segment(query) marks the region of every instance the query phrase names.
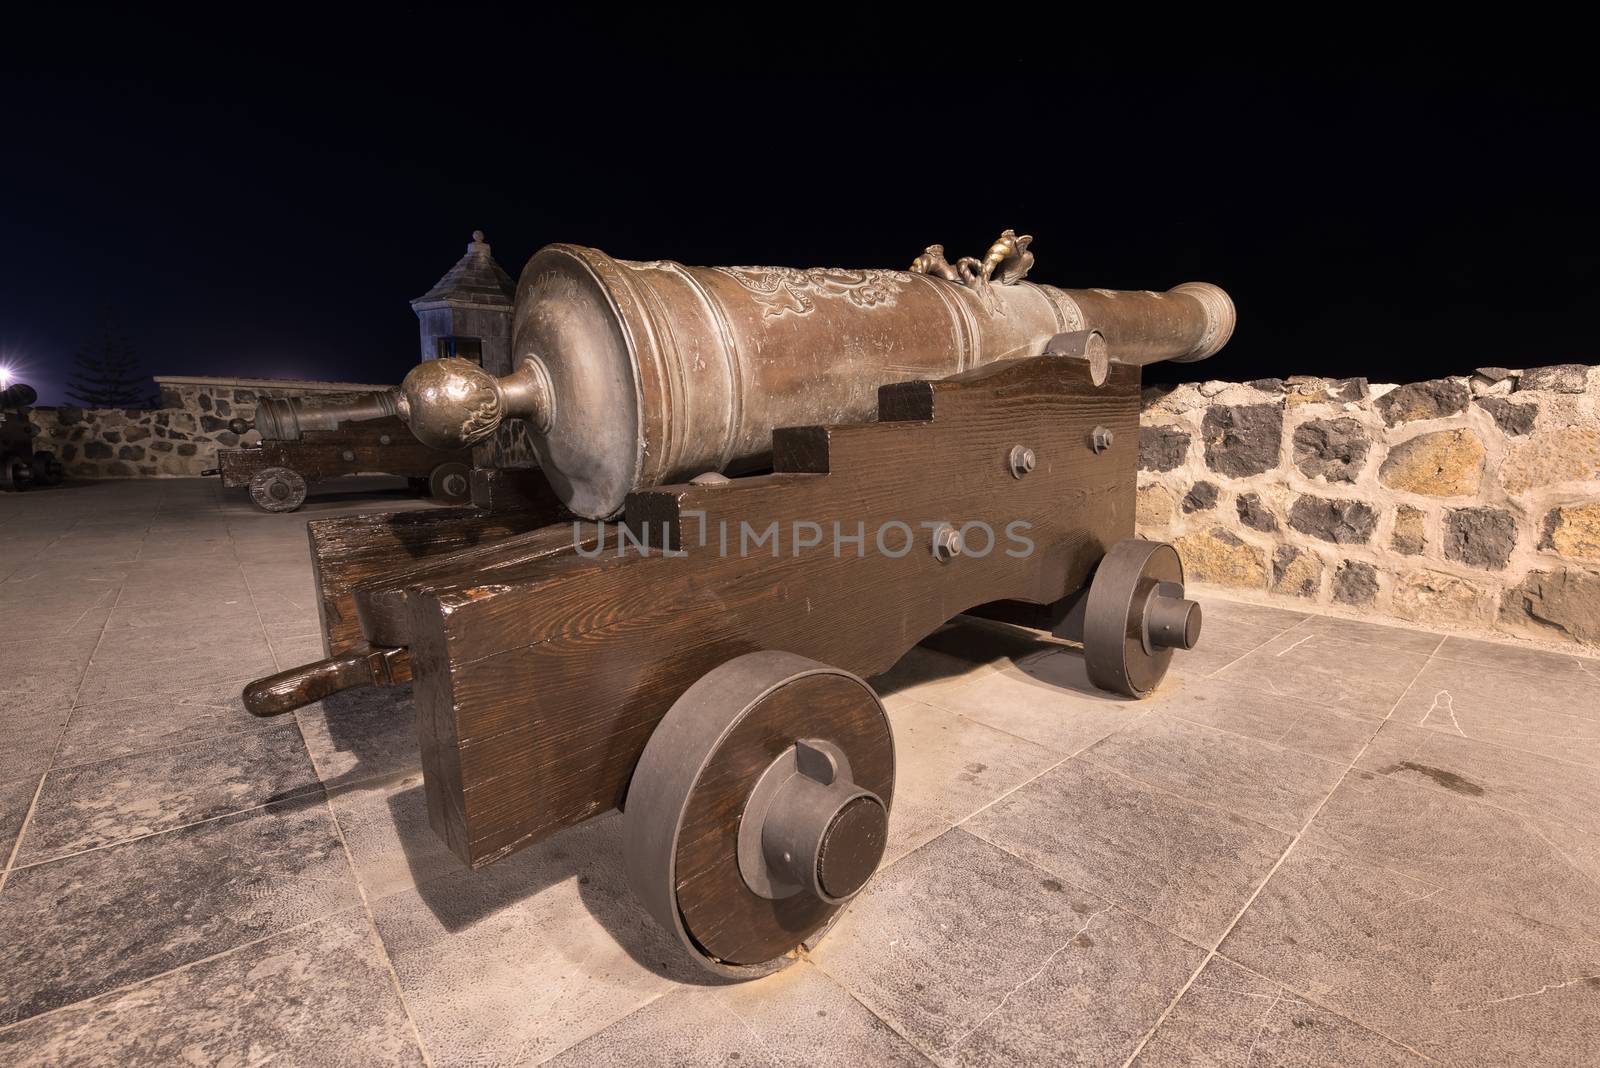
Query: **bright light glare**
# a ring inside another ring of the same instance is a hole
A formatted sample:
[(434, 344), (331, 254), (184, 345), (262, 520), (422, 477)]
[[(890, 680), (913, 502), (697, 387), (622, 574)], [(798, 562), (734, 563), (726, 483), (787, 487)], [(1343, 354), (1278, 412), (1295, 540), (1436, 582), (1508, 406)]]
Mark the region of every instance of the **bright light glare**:
[(5, 364), (0, 364), (0, 390), (7, 388), (13, 379), (13, 373), (11, 368)]

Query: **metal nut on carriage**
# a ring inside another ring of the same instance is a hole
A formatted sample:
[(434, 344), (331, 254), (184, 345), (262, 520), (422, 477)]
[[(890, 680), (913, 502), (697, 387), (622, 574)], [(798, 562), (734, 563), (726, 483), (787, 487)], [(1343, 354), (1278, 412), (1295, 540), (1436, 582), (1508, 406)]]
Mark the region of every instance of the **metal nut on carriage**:
[(963, 548), (963, 542), (959, 531), (951, 524), (941, 524), (933, 532), (931, 543), (931, 552), (935, 559), (944, 562), (961, 555)]
[(1008, 458), (1009, 467), (1014, 478), (1021, 479), (1034, 470), (1037, 463), (1037, 458), (1034, 450), (1022, 445), (1017, 445), (1012, 448)]

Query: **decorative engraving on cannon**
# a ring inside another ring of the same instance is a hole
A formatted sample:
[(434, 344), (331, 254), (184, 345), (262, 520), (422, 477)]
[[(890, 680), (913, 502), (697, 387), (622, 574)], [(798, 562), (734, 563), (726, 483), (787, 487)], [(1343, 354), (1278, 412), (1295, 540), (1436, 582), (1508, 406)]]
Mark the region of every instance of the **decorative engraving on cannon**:
[(738, 978), (774, 970), (827, 927), (880, 863), (895, 794), (893, 742), (880, 700), (866, 682), (956, 615), (969, 612), (1035, 628), (1081, 645), (1094, 684), (1136, 698), (1156, 688), (1174, 655), (1199, 640), (1201, 609), (1184, 595), (1182, 564), (1172, 547), (1133, 538), (1141, 364), (1214, 353), (1232, 330), (1232, 307), (1223, 291), (1197, 282), (1163, 293), (1055, 289), (1023, 280), (1031, 241), (1008, 232), (969, 272), (891, 272), (895, 299), (858, 300), (828, 287), (872, 272), (735, 271), (616, 261), (593, 249), (553, 245), (533, 257), (517, 294), (514, 373), (499, 379), (461, 361), (431, 361), (407, 375), (398, 408), (422, 440), (459, 447), (507, 418), (527, 418), (552, 497), (548, 510), (478, 518), (362, 517), (310, 523), (330, 657), (250, 684), (244, 700), (257, 715), (277, 715), (344, 687), (412, 681), (430, 823), (462, 861), (477, 868), (610, 809), (622, 808), (628, 879), (650, 912), (709, 970)]
[(292, 512), (304, 504), (310, 483), (353, 474), (382, 473), (407, 478), (415, 491), (425, 492), (448, 503), (463, 503), (471, 497), (471, 453), (465, 449), (436, 449), (420, 443), (398, 417), (396, 394), (376, 391), (339, 403), (293, 398), (260, 398), (253, 420), (233, 419), (229, 427), (240, 436), (254, 429), (262, 438), (254, 447), (219, 450), (217, 470), (225, 487), (247, 487), (254, 505), (267, 512)]

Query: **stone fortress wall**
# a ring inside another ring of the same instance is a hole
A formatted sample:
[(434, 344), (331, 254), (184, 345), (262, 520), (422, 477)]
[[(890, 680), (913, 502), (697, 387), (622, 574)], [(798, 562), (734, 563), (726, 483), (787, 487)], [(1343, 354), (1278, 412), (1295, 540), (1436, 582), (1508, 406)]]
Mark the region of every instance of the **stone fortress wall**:
[[(278, 379), (160, 376), (154, 378), (160, 391), (160, 407), (152, 409), (101, 409), (70, 406), (32, 408), (31, 420), (38, 432), (34, 448), (54, 452), (71, 478), (191, 477), (216, 466), (216, 450), (241, 445), (241, 437), (227, 428), (231, 418), (253, 419), (258, 397), (313, 397), (336, 402), (388, 386)], [(260, 439), (252, 430), (242, 437), (246, 444)]]
[(1430, 627), (1600, 646), (1600, 368), (1570, 364), (1524, 370), (1485, 368), (1472, 375), (1403, 385), (1371, 385), (1364, 379), (1287, 378), (1236, 384), (1213, 382), (1146, 389), (1141, 423), (1138, 524), (1142, 536), (1175, 542), (1191, 579), (1250, 592), (1269, 602), (1349, 608), (1364, 617), (1385, 616)]

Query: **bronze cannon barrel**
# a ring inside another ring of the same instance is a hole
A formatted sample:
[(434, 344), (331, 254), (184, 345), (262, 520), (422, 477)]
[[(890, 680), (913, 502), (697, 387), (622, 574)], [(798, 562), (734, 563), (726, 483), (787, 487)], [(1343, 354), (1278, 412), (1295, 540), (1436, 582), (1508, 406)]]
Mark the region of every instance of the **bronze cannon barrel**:
[(370, 420), (398, 414), (397, 396), (392, 390), (363, 394), (345, 402), (323, 402), (300, 398), (260, 398), (253, 421), (238, 419), (230, 421), (230, 429), (240, 434), (256, 428), (266, 440), (297, 441), (308, 430), (333, 430), (348, 422)]
[(1221, 348), (1233, 330), (1233, 305), (1221, 288), (1192, 282), (1162, 293), (1064, 289), (1019, 280), (1033, 260), (1026, 242), (1007, 232), (986, 261), (962, 260), (962, 271), (921, 256), (911, 271), (735, 267), (695, 268), (670, 261), (628, 262), (588, 248), (558, 243), (536, 253), (521, 274), (516, 301), (513, 341), (514, 374), (498, 379), (463, 360), (433, 360), (415, 367), (401, 387), (400, 413), (424, 444), (454, 449), (487, 438), (506, 417), (525, 418), (541, 466), (561, 500), (578, 516), (613, 516), (635, 488), (687, 479), (703, 472), (753, 469), (767, 461), (775, 427), (869, 421), (875, 417), (878, 386), (902, 380), (942, 378), (998, 360), (1041, 355), (1056, 334), (1091, 331), (1101, 334), (1111, 360), (1135, 364), (1203, 359)]

